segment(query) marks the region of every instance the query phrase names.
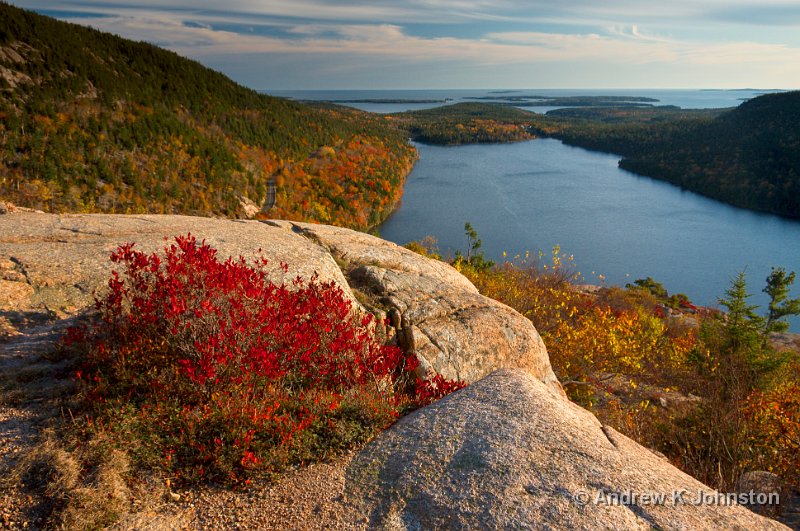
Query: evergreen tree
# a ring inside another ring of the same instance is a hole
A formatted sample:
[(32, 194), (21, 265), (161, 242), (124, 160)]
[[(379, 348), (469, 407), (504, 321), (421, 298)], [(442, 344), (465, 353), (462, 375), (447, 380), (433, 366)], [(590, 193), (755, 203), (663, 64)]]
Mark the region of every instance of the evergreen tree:
[(465, 259), (459, 249), (456, 252), (455, 263), (458, 265), (467, 265), (475, 270), (486, 271), (490, 269), (494, 266), (494, 262), (485, 258), (484, 252), (480, 250), (482, 246), (482, 242), (477, 233), (470, 223), (466, 222), (464, 226), (465, 233), (467, 240), (467, 255)]
[(782, 319), (786, 317), (800, 314), (800, 298), (792, 299), (788, 299), (789, 293), (792, 285), (795, 279), (795, 272), (791, 272), (787, 274), (783, 268), (773, 268), (767, 279), (767, 285), (762, 291), (770, 296), (770, 300), (765, 325), (765, 335), (774, 332), (785, 332), (789, 327), (789, 323)]
[(744, 357), (752, 359), (760, 349), (762, 337), (761, 333), (764, 325), (764, 320), (756, 312), (758, 306), (749, 304), (748, 300), (751, 296), (747, 291), (746, 276), (744, 272), (740, 272), (732, 281), (730, 286), (726, 291), (726, 297), (720, 300), (720, 304), (728, 311), (725, 319), (726, 347), (732, 356)]

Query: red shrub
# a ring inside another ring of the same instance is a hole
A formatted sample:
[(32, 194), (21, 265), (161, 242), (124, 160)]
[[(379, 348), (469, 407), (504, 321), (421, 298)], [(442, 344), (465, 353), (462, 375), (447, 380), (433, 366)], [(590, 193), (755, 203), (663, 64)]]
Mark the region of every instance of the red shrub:
[(320, 458), (362, 441), (395, 420), (401, 408), (427, 403), (463, 385), (436, 377), (430, 381), (416, 381), (411, 374), (418, 364), (415, 357), (406, 358), (397, 347), (383, 345), (375, 338), (373, 315), (358, 316), (340, 288), (331, 282), (293, 280), (289, 286), (271, 282), (263, 258), (251, 266), (242, 258), (220, 261), (214, 249), (190, 236), (178, 237), (165, 250), (165, 258), (136, 251), (133, 244), (122, 245), (110, 258), (124, 270), (111, 276), (108, 295), (96, 304), (101, 319), (89, 330), (71, 330), (66, 341), (88, 346), (85, 367), (78, 374), (94, 421), (139, 443), (134, 448), (143, 462), (162, 466), (185, 478), (215, 477), (237, 482), (243, 471), (261, 466), (278, 470), (285, 462)]

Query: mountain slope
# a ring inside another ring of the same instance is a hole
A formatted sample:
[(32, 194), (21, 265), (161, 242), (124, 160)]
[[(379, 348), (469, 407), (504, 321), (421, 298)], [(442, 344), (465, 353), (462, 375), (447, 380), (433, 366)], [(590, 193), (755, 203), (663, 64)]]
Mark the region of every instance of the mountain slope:
[(382, 118), (338, 107), (312, 108), (289, 101), (258, 94), (193, 61), (145, 43), (138, 43), (77, 25), (65, 23), (0, 3), (0, 197), (22, 205), (53, 211), (158, 212), (241, 216), (243, 197), (258, 204), (264, 200), (267, 179), (274, 175), (278, 182), (278, 203), (270, 215), (336, 223), (364, 229), (386, 216), (401, 195), (404, 178), (414, 161), (415, 153), (402, 134), (384, 124)]
[(537, 118), (534, 113), (520, 109), (495, 103), (471, 102), (464, 102), (428, 109), (393, 114), (391, 119), (396, 119), (399, 125), (405, 127), (412, 138), (417, 141), (430, 144), (445, 145), (453, 145), (479, 143), (496, 143), (529, 140), (533, 138), (529, 131), (529, 127)]
[(657, 178), (736, 206), (800, 218), (800, 91), (762, 95), (726, 112), (655, 109), (628, 113), (612, 109), (586, 111), (578, 110), (548, 112), (548, 129), (538, 131), (559, 138), (567, 143), (590, 149), (612, 152), (623, 156), (620, 167), (644, 175)]

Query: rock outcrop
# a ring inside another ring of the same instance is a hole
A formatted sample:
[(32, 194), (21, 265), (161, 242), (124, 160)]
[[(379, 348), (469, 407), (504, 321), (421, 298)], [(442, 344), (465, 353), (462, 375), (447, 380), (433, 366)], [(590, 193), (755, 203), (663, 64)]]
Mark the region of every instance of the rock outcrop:
[(287, 263), (290, 269), (285, 275), (275, 266), (275, 280), (289, 280), (298, 275), (309, 279), (315, 272), (322, 281), (335, 281), (352, 301), (391, 318), (401, 347), (418, 355), (422, 366), (446, 377), (473, 382), (501, 367), (523, 368), (558, 393), (562, 391), (551, 369), (545, 346), (532, 324), (512, 309), (479, 294), (473, 285), (449, 265), (431, 260), (389, 242), (351, 230), (327, 226), (279, 221), (266, 222), (175, 216), (56, 215), (19, 212), (0, 215), (0, 317), (18, 324), (30, 318), (64, 317), (92, 304), (94, 293), (102, 291), (113, 267), (108, 256), (120, 243), (135, 242), (138, 249), (148, 252), (162, 249), (171, 236), (190, 233), (214, 246), (223, 257), (241, 255), (249, 259), (264, 255), (272, 264)]
[(104, 290), (113, 265), (108, 258), (120, 243), (135, 242), (137, 249), (147, 252), (161, 250), (173, 236), (190, 233), (209, 242), (224, 257), (241, 255), (250, 260), (263, 254), (276, 266), (281, 260), (290, 266), (287, 281), (297, 275), (308, 278), (316, 271), (322, 280), (332, 280), (343, 286), (352, 299), (344, 276), (331, 256), (302, 237), (283, 230), (270, 229), (264, 223), (181, 216), (57, 215), (29, 213), (10, 213), (0, 217), (0, 269), (0, 276), (4, 281), (28, 284), (27, 297), (6, 302), (0, 311), (11, 311), (15, 308), (58, 316), (70, 315), (92, 303), (94, 294)]
[(530, 321), (509, 307), (479, 294), (476, 288), (462, 275), (445, 263), (429, 259), (389, 242), (369, 235), (331, 226), (288, 222), (267, 222), (298, 232), (322, 247), (341, 265), (351, 287), (395, 318), (395, 322), (401, 345), (407, 350), (416, 352), (424, 369), (429, 369), (448, 378), (472, 382), (499, 368), (518, 367), (524, 368), (561, 393), (560, 387), (552, 372), (544, 344)]
[[(424, 366), (450, 378), (460, 378), (474, 384), (404, 418), (358, 453), (347, 468), (342, 502), (355, 527), (402, 529), (452, 528), (779, 529), (783, 526), (738, 506), (721, 505), (717, 494), (638, 444), (601, 424), (592, 414), (567, 401), (551, 369), (545, 347), (531, 323), (510, 308), (481, 296), (472, 284), (451, 267), (371, 236), (336, 227), (279, 221), (240, 221), (174, 216), (55, 215), (9, 210), (0, 216), (0, 336), (55, 328), (45, 322), (76, 314), (92, 302), (95, 293), (102, 291), (113, 267), (108, 256), (120, 243), (133, 242), (144, 252), (160, 250), (172, 236), (191, 233), (213, 245), (222, 256), (267, 257), (272, 264), (288, 263), (289, 273), (274, 268), (276, 281), (318, 275), (322, 280), (336, 282), (353, 302), (388, 316), (400, 345), (418, 355)], [(19, 337), (6, 344), (27, 345)]]
[(591, 413), (554, 394), (533, 377), (519, 370), (501, 370), (404, 418), (373, 441), (353, 459), (346, 472), (345, 499), (351, 510), (370, 528), (397, 529), (646, 529), (788, 529), (741, 506), (727, 504), (721, 495), (670, 465), (667, 461), (610, 428), (603, 426)]

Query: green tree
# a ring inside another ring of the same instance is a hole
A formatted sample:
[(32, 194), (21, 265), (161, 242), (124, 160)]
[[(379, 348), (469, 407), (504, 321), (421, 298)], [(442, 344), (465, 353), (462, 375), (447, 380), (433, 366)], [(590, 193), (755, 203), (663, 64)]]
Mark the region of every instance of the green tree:
[(788, 299), (789, 294), (791, 287), (795, 280), (795, 271), (788, 273), (782, 268), (773, 268), (766, 280), (768, 285), (762, 291), (770, 296), (770, 300), (764, 328), (765, 336), (772, 332), (784, 332), (789, 328), (789, 324), (783, 319), (786, 317), (800, 314), (800, 298), (792, 299)]
[(651, 276), (644, 279), (638, 279), (633, 282), (633, 284), (626, 284), (626, 288), (632, 289), (636, 288), (640, 288), (650, 292), (656, 297), (662, 300), (668, 298), (668, 293), (662, 284), (656, 281)]
[(477, 270), (486, 271), (490, 269), (494, 266), (494, 262), (485, 258), (485, 254), (481, 249), (482, 245), (482, 241), (475, 230), (469, 222), (466, 222), (464, 226), (465, 233), (467, 240), (467, 254), (465, 259), (459, 249), (456, 251), (456, 255), (454, 263), (457, 265), (467, 265)]
[(479, 238), (477, 233), (469, 222), (466, 222), (464, 226), (464, 230), (467, 238), (467, 255), (466, 257), (467, 261), (471, 261), (474, 256), (478, 256), (478, 252), (482, 245), (482, 240)]
[(753, 458), (752, 450), (746, 442), (751, 435), (746, 410), (748, 400), (755, 394), (778, 388), (790, 354), (776, 351), (767, 340), (769, 332), (782, 328), (782, 318), (800, 313), (795, 300), (788, 300), (789, 287), (794, 279), (794, 273), (787, 274), (783, 269), (773, 269), (763, 291), (770, 295), (770, 304), (766, 317), (758, 314), (758, 306), (750, 304), (745, 272), (735, 275), (719, 304), (727, 311), (717, 318), (705, 321), (700, 330), (701, 347), (695, 360), (696, 373), (695, 392), (704, 398), (695, 413), (682, 421), (682, 433), (676, 436), (681, 442), (681, 454), (700, 479), (719, 488), (731, 488)]
[(749, 304), (748, 300), (751, 296), (747, 291), (746, 276), (744, 272), (740, 272), (732, 281), (730, 286), (726, 291), (726, 297), (720, 300), (720, 304), (726, 309), (725, 324), (725, 335), (724, 348), (729, 351), (731, 356), (753, 358), (761, 351), (762, 337), (762, 332), (764, 325), (764, 319), (756, 313), (758, 306)]

